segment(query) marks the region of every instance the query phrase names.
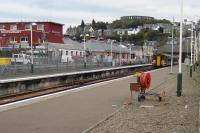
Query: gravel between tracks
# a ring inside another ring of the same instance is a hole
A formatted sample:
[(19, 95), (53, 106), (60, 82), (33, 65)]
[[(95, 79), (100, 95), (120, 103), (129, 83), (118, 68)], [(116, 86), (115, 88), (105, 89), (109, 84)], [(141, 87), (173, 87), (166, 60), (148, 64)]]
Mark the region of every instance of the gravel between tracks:
[(186, 70), (183, 74), (183, 92), (181, 97), (176, 97), (176, 74), (173, 79), (170, 79), (154, 90), (154, 92), (160, 92), (164, 89), (166, 93), (166, 96), (162, 102), (158, 102), (157, 98), (153, 96), (147, 96), (145, 101), (140, 102), (140, 103), (127, 106), (116, 113), (90, 130), (89, 133), (198, 133), (199, 110), (200, 90), (200, 70), (196, 70), (196, 72), (193, 76), (193, 78), (189, 78), (188, 73)]

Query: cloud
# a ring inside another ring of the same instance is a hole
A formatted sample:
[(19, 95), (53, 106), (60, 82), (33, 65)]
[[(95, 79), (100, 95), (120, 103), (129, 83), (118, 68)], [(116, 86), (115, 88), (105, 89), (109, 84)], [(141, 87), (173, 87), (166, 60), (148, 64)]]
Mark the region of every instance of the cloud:
[[(8, 16), (6, 15), (13, 17), (15, 16), (22, 17), (22, 19), (27, 19), (31, 20), (38, 19), (48, 19), (52, 20), (56, 19), (60, 19), (60, 21), (64, 23), (69, 22), (73, 22), (70, 20), (72, 20), (76, 21), (76, 25), (78, 20), (79, 22), (83, 19), (87, 20), (91, 20), (93, 18), (104, 21), (109, 21), (113, 20), (113, 17), (107, 15), (100, 12), (85, 11), (81, 10), (63, 9), (64, 8), (58, 9), (50, 9), (38, 7), (36, 6), (24, 5), (16, 3), (6, 2), (8, 3), (4, 3), (0, 4), (0, 13), (3, 14), (7, 14), (4, 16)], [(6, 10), (8, 9), (13, 9), (11, 10)]]
[[(158, 18), (163, 18), (172, 19), (174, 16), (178, 21), (180, 14), (180, 0), (151, 0), (153, 1), (147, 0), (55, 0), (16, 0), (7, 0), (1, 2), (0, 7), (1, 21), (14, 21), (27, 20), (31, 21), (44, 20), (50, 20), (66, 24), (67, 28), (70, 25), (75, 25), (79, 24), (83, 18), (87, 22), (91, 22), (92, 19), (106, 21), (110, 22), (116, 19), (118, 19), (122, 16), (131, 15), (137, 15), (152, 16)], [(198, 14), (200, 11), (199, 7), (200, 3), (198, 0), (192, 0), (188, 1), (184, 1), (184, 13), (187, 18), (193, 19), (197, 19), (199, 18)]]

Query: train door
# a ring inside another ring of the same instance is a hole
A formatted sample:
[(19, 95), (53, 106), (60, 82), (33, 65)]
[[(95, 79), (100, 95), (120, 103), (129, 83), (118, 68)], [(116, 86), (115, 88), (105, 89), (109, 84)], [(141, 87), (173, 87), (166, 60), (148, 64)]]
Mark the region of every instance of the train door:
[(161, 66), (161, 56), (159, 55), (157, 55), (156, 60), (156, 64), (157, 62), (156, 66), (159, 67)]

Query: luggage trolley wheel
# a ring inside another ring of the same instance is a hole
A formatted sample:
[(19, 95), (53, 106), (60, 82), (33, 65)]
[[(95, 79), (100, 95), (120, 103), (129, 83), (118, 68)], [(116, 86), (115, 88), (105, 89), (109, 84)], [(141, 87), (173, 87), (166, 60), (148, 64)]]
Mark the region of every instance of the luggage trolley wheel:
[(159, 103), (160, 102), (162, 101), (162, 97), (160, 96), (158, 96)]
[(140, 98), (144, 100), (146, 99), (145, 95), (142, 95)]
[(139, 95), (138, 99), (139, 103), (141, 101), (141, 97)]
[(139, 102), (146, 99), (145, 95), (142, 95), (138, 97), (138, 100)]

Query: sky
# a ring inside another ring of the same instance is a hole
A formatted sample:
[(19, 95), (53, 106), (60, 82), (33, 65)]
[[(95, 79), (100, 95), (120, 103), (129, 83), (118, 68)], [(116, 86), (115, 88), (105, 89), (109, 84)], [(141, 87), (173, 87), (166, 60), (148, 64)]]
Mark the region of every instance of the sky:
[[(64, 24), (65, 27), (74, 26), (80, 24), (82, 19), (87, 23), (91, 23), (92, 19), (94, 19), (97, 21), (102, 21), (111, 22), (117, 19), (120, 19), (121, 16), (133, 15), (144, 16), (151, 16), (160, 19), (167, 19), (172, 20), (173, 16), (178, 22), (180, 19), (180, 10), (181, 0), (0, 0), (0, 22), (21, 21), (52, 21)], [(200, 17), (200, 0), (184, 0), (184, 18), (191, 20), (198, 20)]]

